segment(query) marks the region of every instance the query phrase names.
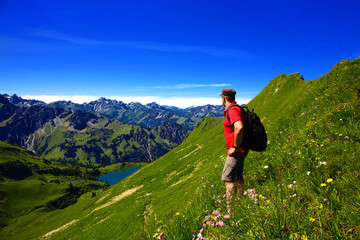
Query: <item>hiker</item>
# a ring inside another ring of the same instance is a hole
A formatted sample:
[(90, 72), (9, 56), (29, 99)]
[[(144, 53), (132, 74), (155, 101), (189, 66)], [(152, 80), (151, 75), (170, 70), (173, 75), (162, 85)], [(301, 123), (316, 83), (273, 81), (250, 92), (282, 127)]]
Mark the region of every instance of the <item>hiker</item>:
[[(244, 186), (243, 173), (244, 160), (249, 150), (241, 147), (242, 142), (245, 132), (245, 113), (239, 106), (235, 106), (228, 109), (231, 105), (236, 105), (235, 99), (236, 91), (228, 88), (223, 90), (221, 95), (222, 97), (222, 102), (225, 107), (224, 116), (224, 132), (227, 149), (227, 158), (224, 167), (222, 175), (222, 179), (225, 183), (227, 200), (229, 204), (234, 196), (234, 194), (242, 194)], [(229, 114), (229, 118), (225, 115)]]

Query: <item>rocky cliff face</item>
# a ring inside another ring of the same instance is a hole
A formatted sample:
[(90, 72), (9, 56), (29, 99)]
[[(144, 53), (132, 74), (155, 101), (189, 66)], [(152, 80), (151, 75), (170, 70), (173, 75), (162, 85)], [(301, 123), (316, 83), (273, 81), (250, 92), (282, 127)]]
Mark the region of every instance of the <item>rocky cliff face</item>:
[(184, 128), (180, 125), (175, 123), (165, 123), (161, 125), (152, 129), (151, 131), (155, 134), (160, 136), (161, 138), (166, 140), (170, 143), (176, 144), (177, 145), (181, 143), (183, 141), (184, 137), (188, 136), (190, 133), (190, 131)]

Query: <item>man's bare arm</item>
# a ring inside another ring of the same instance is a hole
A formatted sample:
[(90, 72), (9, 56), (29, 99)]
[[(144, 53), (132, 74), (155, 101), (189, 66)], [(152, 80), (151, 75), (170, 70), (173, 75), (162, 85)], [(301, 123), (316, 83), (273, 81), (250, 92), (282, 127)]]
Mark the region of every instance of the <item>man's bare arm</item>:
[(240, 146), (242, 142), (243, 136), (243, 132), (244, 130), (242, 121), (238, 121), (233, 124), (234, 126), (234, 147), (230, 148), (228, 152), (228, 155), (231, 155), (240, 149)]

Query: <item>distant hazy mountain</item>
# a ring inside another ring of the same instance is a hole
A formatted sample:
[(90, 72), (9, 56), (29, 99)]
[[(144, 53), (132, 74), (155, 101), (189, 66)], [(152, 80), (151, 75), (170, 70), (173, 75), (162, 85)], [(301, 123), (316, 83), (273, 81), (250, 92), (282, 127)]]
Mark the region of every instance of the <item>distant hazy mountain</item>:
[[(152, 129), (148, 129), (137, 125), (123, 123), (115, 119), (107, 119), (98, 115), (93, 112), (77, 109), (77, 111), (69, 110), (63, 108), (58, 105), (51, 107), (40, 102), (33, 102), (36, 104), (27, 107), (27, 101), (14, 97), (10, 99), (17, 99), (17, 106), (9, 102), (10, 98), (0, 94), (0, 140), (25, 147), (25, 148), (34, 152), (39, 156), (61, 161), (81, 163), (88, 165), (103, 165), (121, 162), (131, 162), (135, 161), (144, 162), (152, 161), (163, 155), (181, 143), (184, 138), (189, 134), (189, 130), (176, 123), (164, 123)], [(95, 109), (103, 109), (101, 105), (94, 106)], [(109, 105), (104, 103), (104, 107)]]
[(120, 101), (103, 98), (87, 103), (81, 104), (77, 104), (70, 101), (59, 101), (48, 104), (40, 101), (23, 99), (15, 95), (12, 96), (4, 95), (4, 97), (17, 106), (46, 106), (54, 108), (60, 107), (70, 111), (75, 111), (80, 110), (95, 113), (106, 118), (118, 120), (125, 123), (136, 124), (146, 128), (151, 128), (156, 127), (164, 123), (169, 122), (177, 123), (188, 129), (193, 129), (202, 118), (206, 116), (214, 116), (219, 117), (223, 116), (224, 107), (220, 105), (215, 106), (213, 105), (208, 105), (183, 109), (171, 106), (163, 106), (153, 103), (143, 105), (139, 103), (131, 103), (127, 104)]

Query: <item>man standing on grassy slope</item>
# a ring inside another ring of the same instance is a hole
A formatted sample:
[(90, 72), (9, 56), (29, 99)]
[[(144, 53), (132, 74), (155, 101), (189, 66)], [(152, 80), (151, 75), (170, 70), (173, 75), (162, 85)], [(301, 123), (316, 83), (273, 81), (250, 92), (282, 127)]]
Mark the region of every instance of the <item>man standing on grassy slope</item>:
[[(227, 199), (229, 203), (235, 192), (236, 193), (241, 195), (244, 187), (243, 172), (244, 160), (249, 150), (240, 147), (242, 143), (245, 132), (245, 114), (241, 108), (236, 104), (235, 99), (236, 91), (229, 89), (223, 89), (221, 96), (222, 96), (222, 102), (225, 107), (224, 116), (224, 132), (227, 149), (227, 158), (224, 167), (222, 175), (222, 179), (225, 183)], [(227, 113), (229, 116), (230, 121), (228, 120)]]

